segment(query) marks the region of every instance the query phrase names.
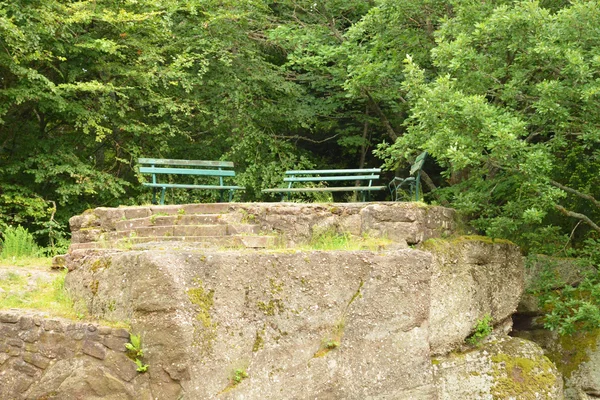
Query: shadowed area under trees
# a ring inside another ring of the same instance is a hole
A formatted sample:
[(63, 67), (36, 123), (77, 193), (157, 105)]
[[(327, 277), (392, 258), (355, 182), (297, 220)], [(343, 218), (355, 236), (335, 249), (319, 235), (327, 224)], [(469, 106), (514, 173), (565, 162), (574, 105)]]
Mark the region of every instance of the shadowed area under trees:
[[(238, 201), (269, 200), (260, 190), (278, 186), (286, 169), (387, 167), (387, 180), (396, 174), (406, 176), (413, 159), (424, 150), (431, 155), (424, 169), (425, 202), (456, 207), (473, 232), (514, 240), (525, 253), (575, 257), (597, 266), (600, 231), (600, 31), (600, 3), (596, 1), (517, 1), (267, 0), (165, 0), (31, 1), (17, 0), (0, 4), (0, 230), (20, 224), (32, 231), (40, 245), (56, 252), (67, 242), (67, 218), (91, 207), (143, 204), (151, 199), (135, 169), (137, 157), (234, 161), (236, 168), (236, 183), (248, 189), (236, 195)], [(215, 201), (217, 194), (181, 190), (171, 193), (171, 202)]]

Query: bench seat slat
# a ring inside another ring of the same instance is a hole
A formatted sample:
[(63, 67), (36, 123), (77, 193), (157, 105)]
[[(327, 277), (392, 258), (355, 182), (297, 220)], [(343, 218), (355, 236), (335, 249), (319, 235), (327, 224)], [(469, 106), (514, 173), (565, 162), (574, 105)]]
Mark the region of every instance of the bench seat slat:
[(358, 174), (373, 173), (380, 173), (382, 169), (376, 168), (372, 168), (370, 169), (351, 169), (329, 170), (296, 170), (286, 171), (284, 175), (296, 175), (305, 174), (309, 175), (320, 174), (350, 174), (354, 173)]
[(150, 183), (143, 183), (144, 186), (162, 188), (178, 188), (201, 189), (224, 189), (231, 190), (229, 189), (238, 190), (245, 190), (245, 187), (237, 186), (231, 186), (223, 185), (225, 186), (213, 185), (204, 185), (182, 184), (156, 183), (157, 184)]
[(345, 181), (366, 180), (370, 180), (379, 179), (379, 175), (357, 175), (355, 176), (340, 176), (308, 177), (300, 177), (284, 178), (284, 182), (312, 182), (319, 181), (317, 182), (324, 181)]
[(150, 167), (139, 167), (140, 173), (147, 174), (169, 174), (192, 175), (217, 176), (224, 176), (231, 177), (235, 176), (235, 172), (227, 170), (212, 170), (204, 169), (202, 170), (198, 169), (176, 168)]
[(357, 187), (333, 187), (311, 188), (285, 188), (267, 189), (263, 189), (262, 192), (267, 193), (276, 193), (299, 192), (330, 192), (353, 191), (373, 191), (382, 190), (386, 188), (385, 186), (372, 186), (368, 187), (364, 186), (359, 186)]
[(234, 163), (229, 161), (218, 161), (196, 160), (163, 159), (143, 158), (138, 158), (138, 164), (159, 165), (193, 166), (214, 167), (234, 168)]

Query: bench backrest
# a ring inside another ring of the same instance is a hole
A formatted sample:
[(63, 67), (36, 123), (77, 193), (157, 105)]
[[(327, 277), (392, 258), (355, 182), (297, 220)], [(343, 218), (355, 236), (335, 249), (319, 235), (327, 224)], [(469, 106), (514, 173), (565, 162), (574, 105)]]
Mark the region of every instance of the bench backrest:
[(232, 169), (234, 166), (233, 162), (225, 161), (184, 160), (170, 159), (163, 159), (141, 158), (138, 161), (140, 174), (152, 174), (153, 183), (156, 183), (156, 174), (190, 175), (215, 176), (220, 177), (220, 184), (223, 185), (222, 177), (234, 177), (235, 173)]
[(414, 175), (416, 173), (414, 172), (419, 172), (422, 168), (424, 164), (426, 159), (427, 153), (428, 152), (424, 151), (415, 159), (415, 161), (411, 167), (410, 171), (410, 175)]
[(379, 178), (379, 173), (382, 171), (378, 168), (373, 168), (369, 169), (351, 169), (329, 170), (296, 170), (286, 171), (285, 174), (284, 182), (289, 182), (290, 186), (295, 182), (312, 182), (335, 181), (369, 181), (368, 186), (372, 186), (372, 181)]

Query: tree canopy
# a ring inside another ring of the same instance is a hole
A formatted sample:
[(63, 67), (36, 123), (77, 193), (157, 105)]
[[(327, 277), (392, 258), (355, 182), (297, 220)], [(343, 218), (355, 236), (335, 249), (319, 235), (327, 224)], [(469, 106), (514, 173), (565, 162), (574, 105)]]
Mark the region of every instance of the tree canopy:
[[(527, 252), (568, 255), (588, 254), (600, 236), (600, 5), (598, 1), (465, 0), (323, 0), (97, 0), (93, 1), (17, 0), (0, 3), (0, 228), (21, 224), (34, 231), (43, 246), (67, 236), (67, 218), (91, 207), (149, 202), (150, 196), (135, 169), (137, 157), (231, 160), (236, 164), (238, 184), (248, 187), (238, 201), (267, 200), (260, 190), (280, 184), (283, 170), (295, 168), (387, 167), (386, 178), (406, 174), (416, 155), (427, 150), (425, 201), (457, 208), (475, 232), (512, 239)], [(196, 194), (179, 191), (177, 201), (190, 201)], [(203, 194), (205, 202), (216, 199), (210, 194)]]

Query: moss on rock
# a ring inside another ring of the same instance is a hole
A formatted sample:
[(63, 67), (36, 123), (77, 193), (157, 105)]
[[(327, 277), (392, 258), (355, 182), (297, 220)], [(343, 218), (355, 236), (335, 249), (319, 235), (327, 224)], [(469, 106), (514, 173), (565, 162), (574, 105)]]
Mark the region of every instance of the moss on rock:
[(480, 347), (463, 353), (452, 353), (446, 356), (432, 359), (432, 365), (438, 393), (438, 398), (445, 399), (478, 400), (483, 398), (500, 400), (511, 399), (517, 400), (550, 399), (562, 399), (562, 381), (561, 376), (554, 365), (544, 354), (541, 348), (534, 343), (523, 339), (501, 336), (484, 344)]
[(549, 359), (551, 359), (565, 378), (570, 378), (575, 371), (579, 369), (580, 365), (589, 361), (590, 352), (596, 351), (598, 338), (600, 334), (600, 330), (596, 330), (591, 332), (577, 332), (571, 335), (565, 335), (558, 337), (557, 346), (547, 353)]
[(195, 345), (202, 347), (204, 351), (208, 352), (212, 349), (212, 345), (216, 337), (217, 323), (213, 322), (211, 316), (210, 311), (214, 302), (214, 290), (205, 291), (202, 280), (197, 279), (194, 281), (198, 287), (188, 289), (186, 292), (191, 303), (195, 306), (197, 314), (196, 314), (195, 318), (201, 325), (195, 327)]
[(502, 353), (491, 356), (493, 364), (494, 385), (491, 391), (494, 399), (506, 399), (510, 398), (523, 399), (536, 398), (535, 393), (545, 393), (547, 389), (556, 384), (557, 377), (554, 371), (554, 366), (548, 358), (542, 355), (536, 355), (532, 358), (528, 358)]

